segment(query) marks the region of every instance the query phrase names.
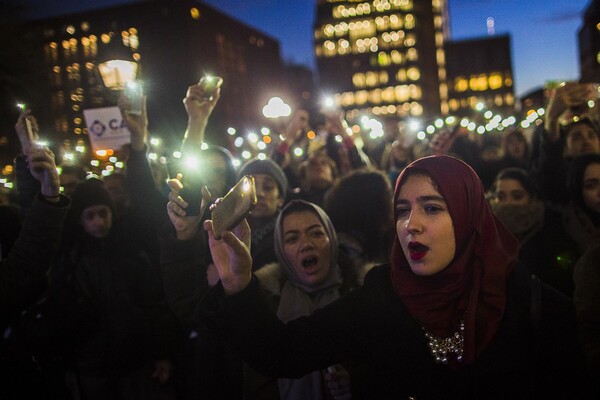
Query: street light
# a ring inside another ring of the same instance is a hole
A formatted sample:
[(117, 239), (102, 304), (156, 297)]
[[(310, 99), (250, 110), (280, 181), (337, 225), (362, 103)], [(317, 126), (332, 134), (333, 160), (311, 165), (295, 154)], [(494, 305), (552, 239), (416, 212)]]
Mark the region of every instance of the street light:
[(106, 87), (112, 90), (122, 90), (125, 86), (126, 82), (133, 81), (136, 79), (138, 72), (138, 63), (133, 59), (133, 55), (129, 49), (124, 46), (117, 40), (111, 38), (110, 42), (101, 47), (98, 59), (98, 70)]

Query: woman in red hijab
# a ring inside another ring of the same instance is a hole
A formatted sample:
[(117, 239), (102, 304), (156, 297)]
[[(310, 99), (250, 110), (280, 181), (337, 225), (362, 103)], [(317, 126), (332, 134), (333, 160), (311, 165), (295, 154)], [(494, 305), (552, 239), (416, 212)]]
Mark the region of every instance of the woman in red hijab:
[(246, 241), (248, 225), (242, 224), (218, 242), (212, 236), (210, 221), (206, 224), (212, 253), (222, 281), (202, 303), (202, 318), (209, 326), (233, 342), (247, 361), (266, 375), (292, 377), (341, 361), (354, 361), (362, 373), (351, 380), (356, 383), (355, 396), (369, 398), (541, 398), (546, 397), (579, 398), (584, 390), (581, 353), (577, 341), (574, 307), (569, 299), (534, 279), (517, 261), (518, 244), (516, 239), (495, 217), (487, 204), (480, 179), (466, 163), (448, 156), (433, 156), (420, 159), (409, 165), (398, 178), (394, 195), (396, 229), (391, 264), (374, 268), (367, 276), (363, 287), (307, 317), (283, 324), (268, 312), (261, 298), (257, 279), (251, 275), (251, 262)]

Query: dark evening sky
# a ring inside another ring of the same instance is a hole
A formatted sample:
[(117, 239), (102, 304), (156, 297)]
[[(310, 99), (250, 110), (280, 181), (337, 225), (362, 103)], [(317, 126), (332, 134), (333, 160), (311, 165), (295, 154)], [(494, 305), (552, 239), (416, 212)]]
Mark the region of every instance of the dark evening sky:
[[(542, 85), (547, 80), (566, 80), (579, 78), (577, 33), (582, 21), (582, 12), (591, 0), (449, 0), (452, 39), (461, 39), (485, 36), (487, 32), (486, 19), (494, 17), (496, 34), (510, 33), (512, 42), (513, 69), (515, 76), (516, 94), (521, 95)], [(314, 67), (314, 57), (312, 53), (312, 34), (316, 5), (314, 0), (207, 0), (206, 3), (262, 31), (279, 40), (284, 59)], [(71, 11), (78, 11), (137, 1), (135, 0), (65, 0), (59, 1), (37, 0), (22, 0), (21, 4), (31, 4), (30, 16), (50, 16)]]

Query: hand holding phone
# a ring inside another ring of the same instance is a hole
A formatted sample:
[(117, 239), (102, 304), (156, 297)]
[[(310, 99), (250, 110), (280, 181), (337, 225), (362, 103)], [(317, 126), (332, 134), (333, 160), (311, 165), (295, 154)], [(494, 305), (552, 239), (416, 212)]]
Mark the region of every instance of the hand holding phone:
[(232, 229), (245, 219), (255, 206), (257, 201), (254, 178), (250, 175), (246, 175), (240, 179), (236, 185), (221, 199), (211, 206), (212, 215), (211, 216), (213, 227), (213, 232), (216, 239), (220, 239), (223, 232)]
[(216, 90), (221, 87), (224, 79), (218, 76), (205, 75), (199, 80), (198, 84), (201, 90), (203, 98), (206, 100), (211, 100)]

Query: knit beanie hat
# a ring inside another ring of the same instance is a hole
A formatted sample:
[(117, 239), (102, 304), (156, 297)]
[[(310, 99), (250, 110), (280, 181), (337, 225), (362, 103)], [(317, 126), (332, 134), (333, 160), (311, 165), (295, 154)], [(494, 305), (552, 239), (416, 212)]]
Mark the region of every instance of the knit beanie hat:
[(114, 206), (107, 191), (104, 187), (103, 182), (95, 178), (91, 178), (77, 185), (77, 187), (72, 195), (71, 210), (75, 218), (79, 219), (83, 211), (90, 206), (99, 205), (105, 205), (110, 208), (114, 214)]
[(272, 177), (276, 181), (282, 198), (285, 199), (287, 193), (288, 185), (287, 177), (281, 167), (271, 159), (267, 158), (263, 160), (255, 158), (246, 162), (241, 168), (238, 173), (238, 179), (245, 175), (260, 174), (266, 174)]

